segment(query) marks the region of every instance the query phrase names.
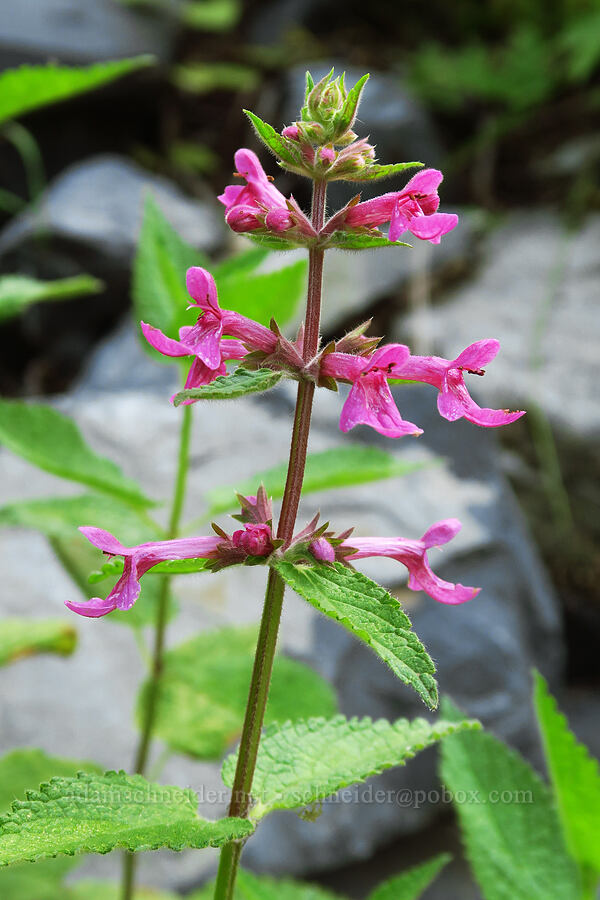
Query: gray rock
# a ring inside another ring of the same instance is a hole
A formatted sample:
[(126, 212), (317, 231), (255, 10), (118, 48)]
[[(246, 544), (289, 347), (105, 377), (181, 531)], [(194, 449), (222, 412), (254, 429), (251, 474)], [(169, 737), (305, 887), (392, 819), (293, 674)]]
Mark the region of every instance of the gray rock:
[[(501, 350), (484, 378), (471, 380), (470, 385), (483, 405), (522, 408), (533, 400), (543, 409), (558, 432), (596, 442), (600, 433), (600, 407), (597, 402), (597, 350), (594, 338), (600, 327), (598, 295), (600, 216), (592, 216), (578, 233), (569, 235), (557, 215), (548, 212), (521, 212), (510, 215), (499, 229), (492, 233), (482, 251), (482, 264), (476, 276), (447, 295), (444, 300), (430, 310), (427, 325), (434, 351), (451, 359), (472, 341), (493, 336), (501, 341)], [(399, 318), (394, 337), (411, 340), (416, 332), (415, 315)]]
[[(436, 519), (458, 515), (464, 530), (444, 552), (433, 555), (432, 563), (441, 575), (484, 587), (479, 599), (461, 608), (447, 608), (403, 589), (403, 569), (388, 561), (368, 561), (363, 570), (389, 585), (406, 603), (418, 631), (438, 664), (441, 689), (499, 733), (530, 752), (536, 740), (528, 706), (531, 666), (535, 664), (555, 683), (560, 668), (562, 644), (556, 602), (525, 531), (511, 495), (497, 469), (493, 438), (464, 423), (448, 424), (437, 418), (430, 395), (410, 390), (401, 404), (406, 416), (426, 427), (420, 442), (384, 443), (391, 452), (430, 463), (442, 453), (447, 460), (394, 481), (305, 498), (300, 522), (320, 507), (338, 530), (354, 523), (361, 534), (420, 534)], [(0, 751), (39, 742), (47, 751), (80, 758), (95, 758), (108, 767), (130, 766), (136, 739), (131, 714), (142, 670), (130, 631), (113, 625), (107, 620), (76, 620), (81, 647), (69, 662), (43, 657), (22, 661), (0, 672), (3, 697)], [(422, 754), (404, 769), (394, 770), (349, 794), (349, 802), (329, 802), (314, 825), (287, 813), (268, 818), (246, 849), (246, 863), (259, 869), (303, 873), (365, 857), (393, 837), (416, 832), (439, 814), (436, 803), (372, 803), (372, 788), (430, 790), (436, 786), (434, 755)], [(103, 393), (81, 390), (59, 404), (76, 419), (92, 446), (115, 459), (155, 497), (166, 497), (171, 489), (179, 413), (168, 404), (169, 377), (165, 368), (165, 389)], [(231, 484), (287, 456), (293, 391), (291, 387), (258, 400), (196, 409), (187, 519), (202, 513), (204, 490), (217, 484)], [(333, 623), (318, 617), (307, 604), (291, 594), (286, 600), (281, 644), (295, 656), (307, 660), (335, 683), (344, 713), (390, 717), (422, 715), (425, 708), (368, 650)], [(3, 613), (36, 616), (58, 615), (74, 621), (61, 604), (77, 592), (40, 537), (16, 530), (0, 532), (0, 567), (4, 574)], [(258, 567), (179, 579), (175, 585), (183, 612), (169, 628), (170, 645), (197, 631), (232, 622), (249, 622), (259, 619), (265, 573)], [(75, 491), (74, 486), (59, 482), (2, 451), (1, 501)], [(186, 886), (198, 880), (215, 859), (212, 854), (178, 856), (176, 866), (164, 853), (143, 857), (142, 879), (160, 886)], [(316, 451), (345, 443), (336, 426), (342, 399), (322, 390), (317, 399), (310, 447)], [(201, 764), (175, 756), (162, 775), (168, 783), (220, 789), (218, 766)], [(85, 873), (116, 874), (117, 858), (86, 861)], [(202, 812), (215, 818), (226, 809), (223, 802), (202, 805)], [(374, 435), (364, 429), (351, 439), (372, 440)]]
[[(40, 234), (45, 234), (44, 256), (55, 254), (60, 257), (69, 256), (91, 260), (94, 272), (107, 279), (128, 277), (141, 223), (145, 196), (151, 193), (167, 217), (184, 239), (203, 250), (210, 251), (218, 245), (223, 233), (223, 223), (214, 204), (192, 200), (166, 179), (153, 175), (127, 159), (111, 155), (101, 155), (70, 166), (53, 181), (41, 199), (37, 208), (16, 217), (0, 236), (0, 260), (5, 269), (17, 254), (22, 258)], [(40, 252), (36, 244), (36, 256)]]
[(71, 63), (81, 64), (133, 56), (146, 53), (153, 54), (164, 62), (170, 58), (175, 30), (165, 17), (129, 8), (124, 4), (107, 0), (24, 0), (18, 3), (1, 0), (0, 7), (0, 69), (26, 62), (46, 62), (49, 58)]

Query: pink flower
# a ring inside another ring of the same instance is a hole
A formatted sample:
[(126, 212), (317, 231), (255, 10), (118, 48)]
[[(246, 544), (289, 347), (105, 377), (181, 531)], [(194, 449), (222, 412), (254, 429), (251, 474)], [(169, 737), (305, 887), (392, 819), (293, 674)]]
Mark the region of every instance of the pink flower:
[(458, 224), (458, 216), (454, 214), (438, 213), (439, 197), (437, 189), (443, 178), (442, 172), (434, 169), (426, 169), (415, 175), (401, 191), (388, 193), (367, 201), (350, 206), (344, 218), (344, 226), (375, 228), (384, 223), (390, 222), (388, 237), (390, 241), (397, 241), (404, 232), (409, 231), (417, 238), (438, 244), (442, 236), (452, 230)]
[(410, 356), (408, 346), (397, 344), (389, 344), (377, 350), (370, 356), (366, 357), (335, 352), (323, 355), (320, 370), (321, 375), (352, 383), (352, 387), (343, 407), (340, 420), (340, 428), (345, 433), (358, 424), (368, 424), (381, 434), (390, 437), (398, 437), (410, 434), (418, 435), (423, 432), (415, 425), (402, 419), (392, 396), (387, 380), (394, 368), (401, 368)]
[(93, 527), (81, 527), (80, 531), (109, 557), (124, 556), (124, 570), (121, 577), (106, 599), (94, 598), (87, 602), (66, 602), (67, 607), (78, 614), (88, 617), (100, 617), (117, 609), (129, 610), (138, 598), (141, 588), (139, 580), (152, 567), (166, 560), (204, 558), (215, 559), (218, 555), (218, 547), (223, 539), (217, 536), (185, 538), (168, 541), (151, 542), (132, 547), (125, 547), (107, 531)]
[(330, 563), (334, 563), (336, 559), (335, 550), (331, 543), (324, 537), (320, 537), (315, 540), (309, 545), (309, 549), (313, 556), (319, 561)]
[(410, 356), (404, 365), (395, 368), (393, 372), (394, 377), (423, 382), (435, 386), (440, 392), (437, 403), (440, 414), (449, 421), (454, 421), (462, 417), (473, 423), (481, 426), (494, 427), (511, 423), (523, 416), (525, 411), (497, 410), (479, 407), (471, 398), (464, 382), (464, 372), (483, 376), (485, 371), (483, 367), (497, 355), (500, 345), (497, 340), (488, 339), (476, 342), (468, 346), (455, 360), (448, 360), (438, 357)]
[(243, 550), (247, 555), (256, 556), (268, 556), (273, 552), (272, 535), (271, 528), (266, 524), (256, 524), (252, 523), (246, 525), (245, 528), (234, 532), (232, 536), (232, 543), (235, 548)]
[[(226, 374), (225, 361), (232, 359), (243, 359), (247, 352), (247, 347), (269, 353), (273, 352), (277, 343), (277, 337), (271, 330), (238, 313), (220, 308), (214, 279), (208, 271), (199, 267), (191, 267), (187, 273), (187, 284), (194, 306), (199, 306), (202, 311), (195, 326), (186, 326), (180, 329), (179, 340), (170, 338), (156, 328), (143, 322), (140, 326), (145, 337), (154, 348), (163, 354), (172, 357), (195, 356), (185, 386), (185, 388), (196, 387), (212, 382), (217, 376)], [(239, 340), (223, 339), (223, 333), (231, 335)]]
[(398, 537), (385, 537), (351, 538), (340, 545), (341, 548), (353, 548), (354, 552), (347, 555), (346, 560), (354, 560), (377, 556), (392, 558), (404, 564), (409, 572), (408, 588), (415, 591), (422, 590), (439, 602), (452, 605), (464, 603), (477, 595), (481, 589), (450, 583), (432, 573), (427, 556), (427, 549), (445, 544), (457, 534), (461, 527), (460, 520), (450, 518), (436, 523), (427, 530), (420, 540), (410, 540)]
[(264, 171), (256, 154), (247, 149), (240, 149), (235, 154), (236, 174), (246, 180), (246, 185), (231, 185), (226, 187), (224, 193), (217, 198), (226, 206), (226, 222), (234, 231), (242, 233), (263, 230), (278, 234), (294, 229), (297, 237), (299, 233), (305, 237), (316, 238), (316, 233), (309, 220), (292, 197), (288, 200), (275, 187)]

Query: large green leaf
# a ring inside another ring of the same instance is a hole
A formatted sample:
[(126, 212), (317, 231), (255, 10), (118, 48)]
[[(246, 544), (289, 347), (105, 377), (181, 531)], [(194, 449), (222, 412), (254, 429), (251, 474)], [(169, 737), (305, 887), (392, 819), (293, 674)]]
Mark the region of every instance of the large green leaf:
[[(37, 749), (15, 750), (0, 759), (0, 812), (6, 811), (12, 802), (23, 797), (26, 790), (56, 775), (73, 776), (80, 770), (94, 771), (96, 767), (91, 763), (52, 757)], [(0, 869), (0, 895), (3, 900), (65, 900), (65, 888), (62, 882), (65, 875), (75, 864), (75, 860), (64, 858), (42, 861), (35, 864), (27, 863), (19, 864), (6, 869)]]
[(186, 400), (222, 400), (235, 399), (249, 394), (260, 393), (273, 388), (283, 378), (283, 373), (264, 368), (251, 371), (239, 367), (235, 372), (229, 375), (217, 377), (215, 381), (202, 387), (183, 390), (177, 393), (173, 399), (174, 406), (178, 406)]
[(230, 818), (210, 822), (197, 816), (198, 798), (192, 790), (154, 784), (138, 775), (129, 776), (124, 773), (109, 772), (102, 776), (80, 773), (74, 778), (54, 778), (40, 786), (39, 791), (30, 791), (26, 801), (14, 801), (11, 812), (0, 817), (0, 865), (53, 857), (60, 854), (105, 853), (117, 848), (139, 851), (155, 850), (163, 847), (175, 850), (187, 848), (218, 847), (230, 841), (248, 836), (253, 828), (247, 820)]
[(22, 618), (8, 618), (0, 620), (0, 666), (31, 655), (45, 653), (51, 653), (64, 656), (70, 655), (75, 649), (77, 637), (75, 629), (66, 620), (41, 620)]
[(4, 444), (8, 449), (40, 468), (63, 478), (81, 483), (137, 506), (148, 506), (153, 504), (133, 480), (125, 476), (116, 464), (110, 460), (95, 453), (84, 440), (76, 425), (71, 419), (47, 405), (0, 400), (0, 444)]
[(53, 63), (33, 66), (24, 65), (18, 68), (4, 71), (0, 76), (0, 123), (14, 118), (37, 108), (74, 96), (101, 86), (141, 67), (149, 65), (153, 59), (148, 56), (142, 56), (132, 59), (98, 63), (85, 67), (73, 67), (58, 65)]
[[(285, 879), (276, 879), (266, 876), (257, 876), (241, 869), (238, 874), (234, 891), (234, 900), (344, 900), (340, 896), (313, 884), (303, 883)], [(214, 882), (210, 882), (199, 891), (188, 895), (187, 900), (214, 900)]]
[(93, 526), (102, 528), (111, 532), (125, 545), (133, 545), (148, 541), (161, 539), (165, 535), (158, 525), (142, 510), (131, 507), (114, 499), (98, 494), (86, 494), (72, 497), (54, 497), (10, 503), (0, 507), (0, 526), (32, 528), (52, 538), (64, 538), (69, 539), (77, 536), (77, 529), (81, 526)]
[[(578, 900), (580, 893), (578, 872), (566, 849), (559, 821), (550, 791), (527, 762), (514, 751), (488, 733), (455, 735), (442, 743), (441, 777), (454, 797), (469, 861), (486, 900)], [(450, 719), (462, 715), (450, 703), (444, 702), (441, 712)]]
[[(294, 809), (315, 804), (346, 786), (360, 782), (389, 768), (403, 764), (421, 750), (458, 730), (480, 727), (473, 719), (456, 722), (399, 719), (394, 723), (381, 719), (374, 722), (369, 718), (347, 718), (340, 715), (330, 719), (316, 718), (267, 727), (260, 744), (252, 790), (256, 802), (251, 813), (253, 820), (259, 820), (274, 809)], [(231, 754), (224, 762), (222, 776), (226, 785), (232, 787), (237, 757)]]
[[(218, 270), (213, 273), (217, 283), (220, 306), (238, 312), (265, 325), (269, 324), (273, 317), (282, 327), (294, 317), (305, 288), (307, 268), (307, 260), (301, 259), (282, 266), (274, 271), (264, 273), (244, 271), (230, 274), (219, 274)], [(256, 251), (250, 250), (250, 256)]]
[[(155, 730), (174, 750), (203, 759), (219, 759), (230, 745), (238, 739), (241, 733), (257, 639), (257, 628), (253, 627), (234, 627), (203, 633), (166, 653)], [(275, 662), (265, 719), (267, 723), (307, 717), (333, 715), (337, 708), (332, 687), (306, 665), (278, 655)], [(138, 714), (142, 711), (145, 686), (139, 699)]]
[(104, 288), (102, 282), (88, 275), (83, 275), (51, 281), (42, 281), (22, 275), (7, 275), (0, 278), (0, 322), (17, 315), (34, 303), (45, 301), (65, 300), (81, 296), (98, 293)]
[(284, 561), (275, 564), (276, 569), (289, 586), (321, 612), (337, 621), (372, 648), (402, 681), (414, 688), (428, 706), (437, 707), (437, 689), (434, 677), (435, 668), (433, 662), (415, 633), (411, 629), (411, 623), (398, 602), (385, 589), (362, 574), (339, 563), (332, 564), (299, 565)]
[[(302, 494), (324, 490), (361, 484), (384, 479), (403, 476), (420, 467), (422, 463), (405, 461), (379, 448), (354, 444), (307, 455)], [(205, 496), (209, 505), (208, 517), (213, 517), (237, 506), (236, 492), (244, 495), (255, 494), (258, 486), (263, 483), (268, 495), (277, 500), (283, 496), (287, 472), (287, 462), (258, 473), (239, 483), (236, 487), (220, 486), (209, 490)]]
[(535, 703), (538, 722), (541, 730), (547, 762), (567, 843), (572, 855), (584, 870), (600, 873), (600, 769), (597, 761), (589, 753), (586, 747), (577, 741), (549, 691), (546, 682), (540, 674), (535, 674)]
[(450, 854), (443, 853), (425, 863), (414, 867), (401, 874), (390, 879), (378, 886), (369, 896), (368, 900), (417, 900), (441, 870), (451, 859)]
[[(206, 267), (208, 262), (206, 257), (183, 240), (166, 218), (153, 197), (148, 196), (145, 203), (144, 214), (133, 270), (132, 293), (136, 318), (159, 328), (170, 337), (177, 338), (179, 327), (192, 323), (192, 315), (187, 311), (190, 301), (185, 279), (187, 269), (192, 266)], [(142, 338), (142, 343), (155, 358), (170, 362), (170, 359), (152, 351), (146, 340)]]

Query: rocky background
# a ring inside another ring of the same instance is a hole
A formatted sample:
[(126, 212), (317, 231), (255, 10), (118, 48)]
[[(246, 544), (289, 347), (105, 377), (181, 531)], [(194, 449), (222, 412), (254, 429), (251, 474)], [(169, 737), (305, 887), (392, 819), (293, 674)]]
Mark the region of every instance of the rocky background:
[[(407, 602), (417, 631), (438, 663), (440, 684), (459, 704), (538, 763), (540, 750), (530, 707), (531, 669), (536, 665), (549, 679), (577, 734), (599, 755), (600, 529), (600, 412), (596, 383), (600, 222), (597, 65), (573, 73), (568, 40), (574, 26), (559, 3), (549, 10), (536, 2), (481, 5), (463, 1), (450, 14), (445, 3), (399, 11), (391, 1), (365, 13), (364, 4), (294, 0), (222, 4), (217, 29), (201, 3), (128, 4), (111, 0), (22, 0), (0, 18), (0, 68), (49, 59), (80, 63), (152, 52), (158, 64), (103, 90), (24, 119), (41, 151), (45, 188), (32, 199), (19, 154), (0, 134), (0, 185), (24, 197), (22, 211), (1, 214), (0, 270), (50, 279), (87, 271), (107, 284), (101, 296), (33, 308), (0, 328), (0, 390), (5, 396), (46, 397), (73, 416), (95, 448), (110, 455), (155, 496), (168, 494), (178, 414), (165, 402), (177, 373), (153, 363), (138, 347), (129, 311), (129, 282), (144, 198), (148, 189), (181, 236), (217, 259), (235, 250), (241, 241), (226, 232), (215, 196), (230, 178), (234, 149), (254, 145), (240, 108), (249, 107), (278, 127), (296, 118), (306, 66), (319, 76), (333, 65), (353, 75), (372, 72), (358, 127), (376, 144), (381, 161), (420, 159), (447, 172), (442, 194), (445, 207), (461, 212), (461, 226), (435, 247), (327, 256), (324, 331), (329, 338), (373, 315), (374, 332), (450, 358), (472, 341), (493, 335), (501, 340), (502, 353), (474, 389), (481, 404), (528, 409), (525, 419), (498, 434), (439, 419), (427, 389), (401, 388), (403, 415), (426, 429), (420, 442), (391, 448), (401, 456), (431, 464), (400, 480), (311, 498), (333, 521), (350, 519), (367, 533), (421, 533), (432, 520), (455, 514), (464, 522), (462, 534), (436, 563), (441, 575), (484, 587), (476, 603), (452, 610), (405, 591), (396, 569), (377, 562), (368, 570)], [(25, 661), (1, 671), (0, 751), (27, 744), (116, 767), (129, 764), (137, 738), (130, 715), (143, 669), (128, 629), (81, 621), (79, 651), (68, 663), (47, 657)], [(458, 857), (425, 896), (430, 900), (479, 897), (462, 861), (450, 811), (439, 805), (404, 808), (371, 804), (361, 793), (351, 805), (328, 804), (315, 824), (286, 813), (267, 820), (248, 847), (245, 862), (259, 870), (303, 875), (359, 899), (380, 878), (447, 848)], [(287, 453), (292, 393), (284, 390), (196, 416), (189, 512), (201, 507), (204, 490), (281, 461)], [(291, 654), (307, 661), (335, 684), (343, 713), (393, 717), (422, 714), (412, 696), (348, 635), (289, 597), (281, 639)], [(42, 537), (20, 531), (0, 531), (3, 614), (61, 615), (63, 601), (77, 593)], [(173, 643), (205, 626), (257, 620), (263, 573), (250, 569), (210, 579), (179, 579), (182, 614), (168, 634)], [(200, 883), (215, 863), (209, 854), (147, 854), (140, 869), (145, 880), (182, 891)], [(1, 450), (0, 503), (57, 492), (55, 481)], [(339, 446), (339, 397), (321, 392), (316, 409), (312, 449)], [(378, 786), (427, 790), (436, 786), (434, 754), (377, 779)], [(218, 769), (174, 756), (163, 773), (167, 782), (218, 785)], [(283, 174), (277, 184), (306, 204), (307, 186)], [(84, 863), (85, 873), (114, 871), (111, 857)], [(329, 193), (332, 207), (349, 199), (350, 190), (338, 185)], [(378, 436), (363, 429), (356, 439), (375, 442)]]

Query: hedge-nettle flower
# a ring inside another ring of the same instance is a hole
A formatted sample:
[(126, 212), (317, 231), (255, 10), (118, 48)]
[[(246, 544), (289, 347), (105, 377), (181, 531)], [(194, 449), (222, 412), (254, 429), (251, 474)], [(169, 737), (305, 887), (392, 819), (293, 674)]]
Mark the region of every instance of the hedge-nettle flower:
[[(415, 591), (423, 590), (434, 599), (441, 603), (453, 605), (464, 603), (477, 595), (481, 589), (448, 582), (435, 575), (431, 569), (427, 556), (427, 549), (448, 543), (462, 527), (459, 520), (452, 518), (437, 522), (428, 529), (420, 540), (411, 540), (400, 537), (373, 537), (361, 538), (353, 536), (340, 545), (339, 550), (352, 549), (344, 558), (349, 561), (378, 556), (392, 558), (402, 563), (409, 571), (408, 587)], [(322, 538), (311, 544), (310, 550), (319, 561), (331, 562), (334, 549), (330, 544), (328, 549), (321, 544), (327, 539)]]
[(128, 610), (133, 606), (141, 590), (140, 579), (148, 570), (164, 561), (201, 558), (218, 558), (218, 547), (224, 540), (218, 536), (184, 538), (167, 541), (150, 542), (131, 547), (124, 546), (110, 533), (99, 528), (82, 526), (79, 530), (87, 537), (89, 541), (104, 552), (108, 557), (119, 556), (124, 557), (124, 572), (106, 599), (96, 597), (87, 602), (73, 602), (67, 601), (65, 605), (74, 612), (87, 617), (100, 617), (117, 609)]
[(279, 234), (295, 227), (306, 236), (313, 237), (317, 236), (311, 224), (291, 197), (289, 201), (271, 182), (255, 153), (248, 149), (240, 149), (235, 154), (236, 175), (245, 179), (246, 185), (228, 185), (219, 199), (226, 208), (225, 220), (233, 231), (242, 233), (265, 229)]
[(394, 367), (393, 376), (427, 383), (434, 386), (440, 391), (437, 403), (440, 414), (449, 421), (454, 421), (462, 417), (475, 424), (487, 427), (495, 427), (511, 423), (524, 415), (524, 411), (497, 410), (479, 407), (470, 396), (464, 381), (464, 372), (483, 376), (485, 371), (483, 367), (497, 355), (500, 345), (496, 339), (486, 339), (471, 344), (453, 361), (434, 356), (428, 357), (411, 355), (403, 366)]
[(345, 433), (358, 424), (369, 425), (382, 434), (389, 437), (400, 437), (406, 435), (419, 435), (423, 431), (412, 423), (403, 420), (396, 406), (387, 381), (395, 367), (401, 368), (409, 358), (410, 352), (406, 345), (390, 344), (382, 347), (368, 357), (335, 352), (323, 354), (319, 373), (324, 376), (351, 383), (352, 387), (343, 407), (340, 419), (340, 428)]
[(253, 556), (268, 556), (273, 552), (272, 533), (270, 526), (266, 524), (259, 524), (251, 523), (245, 526), (245, 528), (235, 531), (232, 536), (232, 543), (235, 548), (243, 550), (245, 554)]
[(417, 238), (438, 244), (442, 236), (452, 230), (458, 223), (458, 215), (437, 212), (439, 203), (438, 187), (443, 178), (442, 172), (434, 169), (426, 169), (416, 174), (401, 191), (387, 193), (378, 197), (350, 206), (345, 214), (343, 227), (363, 227), (376, 228), (385, 223), (390, 222), (388, 237), (390, 241), (397, 241), (404, 232), (409, 231)]

